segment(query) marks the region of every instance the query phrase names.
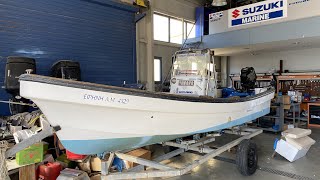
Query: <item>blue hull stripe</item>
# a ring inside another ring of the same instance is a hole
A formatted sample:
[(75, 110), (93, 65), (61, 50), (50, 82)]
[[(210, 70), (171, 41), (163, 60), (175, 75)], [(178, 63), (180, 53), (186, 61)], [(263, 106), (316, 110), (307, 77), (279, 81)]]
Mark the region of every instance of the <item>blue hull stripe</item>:
[(62, 140), (61, 142), (66, 149), (77, 154), (100, 154), (100, 153), (126, 149), (132, 149), (152, 144), (160, 142), (168, 141), (174, 139), (194, 134), (221, 130), (224, 129), (243, 124), (270, 113), (270, 108), (261, 111), (239, 119), (217, 126), (206, 129), (199, 131), (193, 132), (189, 134), (171, 135), (167, 135), (140, 137), (125, 138), (111, 139), (86, 140)]

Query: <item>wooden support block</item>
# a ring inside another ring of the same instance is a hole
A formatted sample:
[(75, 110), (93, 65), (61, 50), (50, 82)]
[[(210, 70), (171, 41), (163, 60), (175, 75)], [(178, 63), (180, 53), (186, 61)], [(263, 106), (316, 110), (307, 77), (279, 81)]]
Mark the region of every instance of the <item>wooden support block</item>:
[(35, 168), (35, 164), (31, 164), (33, 165), (28, 165), (20, 168), (19, 171), (19, 180), (36, 180), (35, 173), (36, 175)]

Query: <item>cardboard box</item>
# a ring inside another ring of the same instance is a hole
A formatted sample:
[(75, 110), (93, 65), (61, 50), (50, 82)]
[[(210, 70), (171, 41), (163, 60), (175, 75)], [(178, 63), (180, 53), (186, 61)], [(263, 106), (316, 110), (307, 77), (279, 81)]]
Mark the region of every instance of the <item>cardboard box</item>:
[(282, 98), (282, 102), (284, 106), (284, 109), (289, 110), (290, 110), (291, 106), (291, 97), (287, 95), (283, 95)]
[(282, 98), (283, 96), (283, 104), (290, 105), (291, 103), (291, 97), (287, 95), (283, 95)]
[[(136, 149), (125, 154), (129, 155), (145, 159), (150, 160), (151, 160), (151, 151), (140, 148), (138, 149)], [(126, 168), (129, 169), (138, 165), (138, 164), (131, 162), (125, 161)]]
[(292, 124), (284, 124), (283, 127), (283, 131), (285, 131), (289, 129), (293, 129), (294, 127), (294, 125)]
[(44, 153), (44, 147), (43, 143), (37, 143), (33, 145), (32, 145), (25, 149), (17, 153), (16, 154), (16, 161), (18, 165), (28, 165), (38, 163), (43, 161)]

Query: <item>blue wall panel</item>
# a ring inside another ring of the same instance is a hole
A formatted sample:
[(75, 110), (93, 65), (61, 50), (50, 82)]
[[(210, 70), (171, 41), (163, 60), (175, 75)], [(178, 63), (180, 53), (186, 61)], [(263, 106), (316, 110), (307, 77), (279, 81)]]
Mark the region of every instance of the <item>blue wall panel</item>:
[[(136, 8), (125, 5), (109, 0), (22, 0), (0, 0), (0, 59), (0, 84), (3, 85), (4, 79), (6, 56), (23, 56), (35, 58), (37, 65), (37, 74), (49, 75), (51, 65), (57, 60), (68, 59), (79, 61), (81, 65), (82, 77), (83, 81), (105, 84), (116, 85), (121, 85), (125, 80), (128, 84), (136, 82), (136, 72), (135, 49), (136, 31), (134, 19)], [(0, 103), (0, 115), (8, 113), (7, 105)], [(0, 91), (0, 100), (8, 99), (8, 96), (2, 88)]]

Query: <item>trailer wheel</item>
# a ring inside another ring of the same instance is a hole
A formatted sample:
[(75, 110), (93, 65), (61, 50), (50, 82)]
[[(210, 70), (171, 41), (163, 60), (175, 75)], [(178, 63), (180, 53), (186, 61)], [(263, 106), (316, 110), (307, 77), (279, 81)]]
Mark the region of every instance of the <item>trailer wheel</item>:
[(245, 176), (249, 176), (255, 173), (257, 168), (258, 159), (257, 148), (256, 144), (251, 140), (243, 140), (238, 147), (236, 157), (236, 161), (237, 167), (241, 174)]

